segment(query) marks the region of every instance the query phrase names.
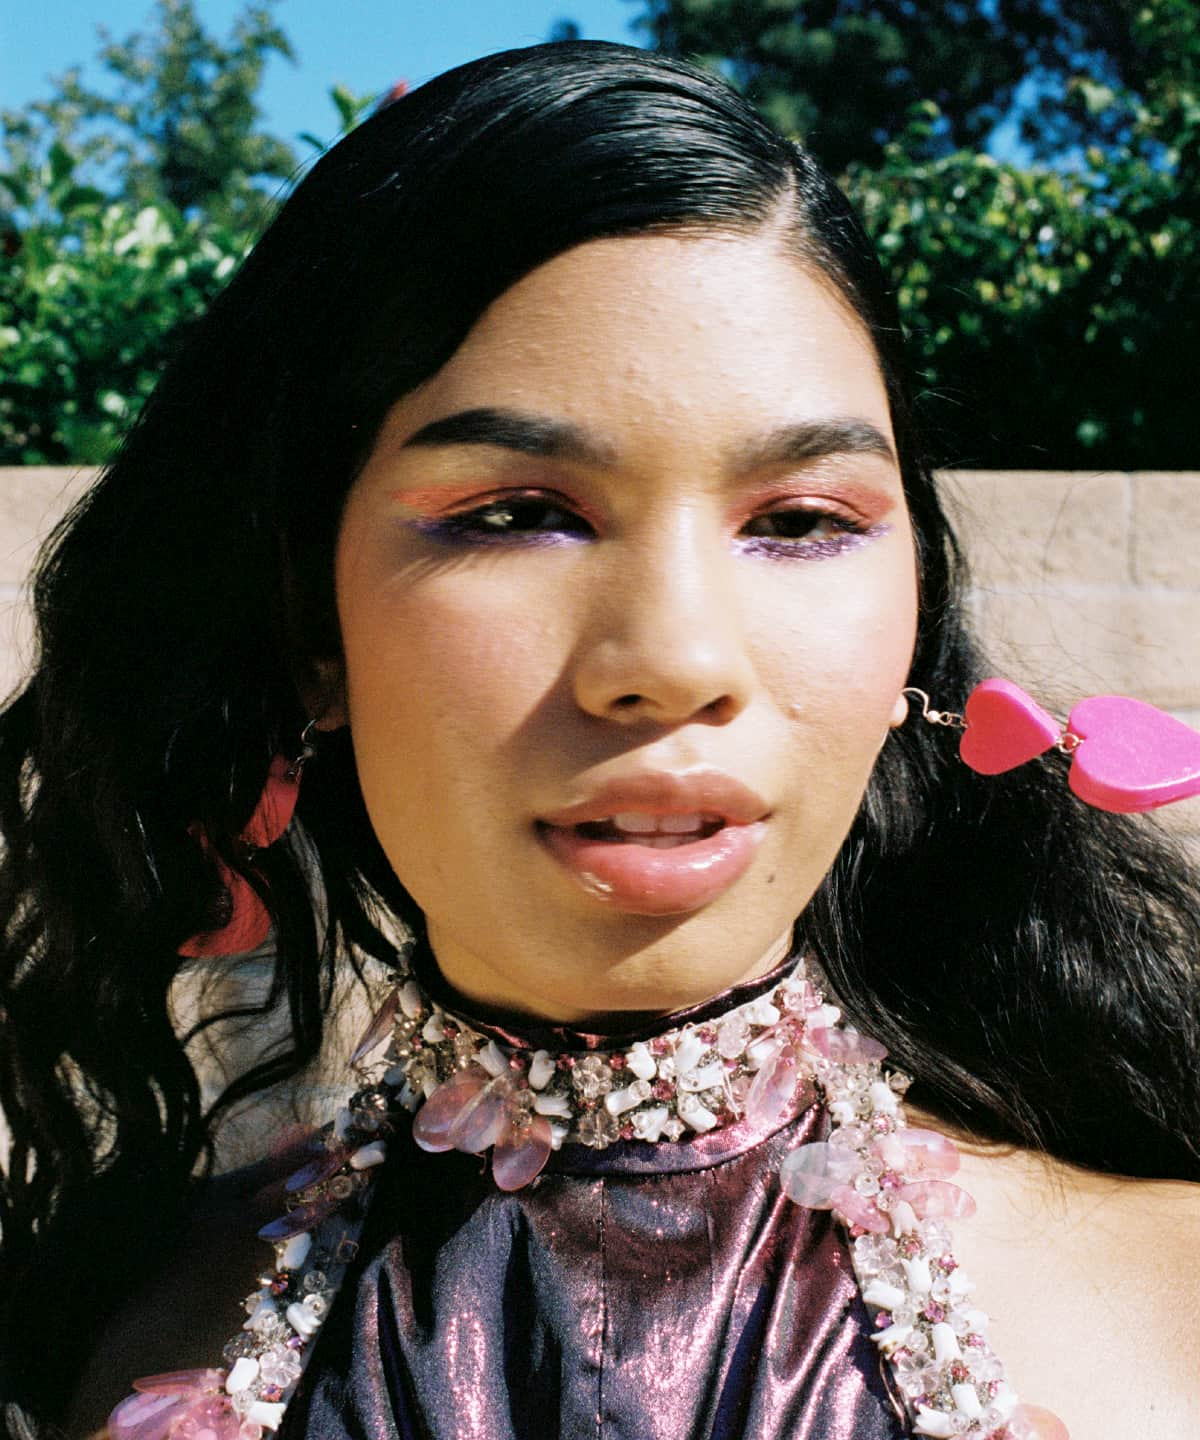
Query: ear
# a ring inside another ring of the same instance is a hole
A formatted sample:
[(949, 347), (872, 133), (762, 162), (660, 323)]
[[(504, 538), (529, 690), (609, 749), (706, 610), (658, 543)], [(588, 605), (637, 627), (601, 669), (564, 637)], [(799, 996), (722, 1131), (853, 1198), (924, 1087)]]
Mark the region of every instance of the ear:
[(908, 718), (910, 711), (908, 697), (903, 693), (899, 693), (889, 719), (889, 729), (894, 729), (903, 725)]
[(317, 731), (328, 732), (348, 725), (348, 708), (346, 702), (344, 664), (340, 656), (314, 659), (310, 664), (307, 675), (302, 679), (299, 686), (306, 711), (315, 719)]

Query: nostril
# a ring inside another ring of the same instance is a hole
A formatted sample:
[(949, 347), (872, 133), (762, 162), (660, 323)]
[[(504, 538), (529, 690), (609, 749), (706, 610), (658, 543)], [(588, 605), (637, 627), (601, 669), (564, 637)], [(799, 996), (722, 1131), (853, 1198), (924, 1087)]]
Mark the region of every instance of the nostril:
[(641, 703), (643, 697), (637, 694), (632, 693), (616, 697), (614, 703), (617, 708), (624, 709), (630, 709), (635, 707)]

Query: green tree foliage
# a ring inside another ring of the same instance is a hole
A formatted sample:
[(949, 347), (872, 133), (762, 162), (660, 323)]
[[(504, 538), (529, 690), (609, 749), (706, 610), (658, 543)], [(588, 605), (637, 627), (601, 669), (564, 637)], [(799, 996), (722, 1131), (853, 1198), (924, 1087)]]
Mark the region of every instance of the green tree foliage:
[[(113, 453), (187, 324), (202, 313), (259, 232), (279, 191), (298, 173), (292, 148), (262, 131), (256, 97), (270, 55), (291, 56), (289, 44), (264, 7), (251, 7), (235, 20), (229, 41), (221, 43), (203, 31), (191, 0), (158, 0), (157, 26), (118, 45), (105, 35), (100, 61), (113, 86), (105, 93), (85, 87), (77, 69), (57, 81), (51, 98), (0, 116), (0, 463), (101, 463)], [(349, 128), (372, 102), (338, 87), (331, 92), (341, 128)], [(326, 142), (307, 135), (304, 141), (320, 152)]]
[(1058, 97), (1055, 104), (1024, 104), (1026, 138), (1039, 150), (1056, 153), (1071, 144), (1107, 139), (1120, 117), (1060, 103), (1077, 79), (1117, 91), (1140, 86), (1147, 57), (1136, 42), (1133, 8), (1123, 0), (644, 0), (637, 24), (660, 50), (707, 59), (720, 68), (781, 130), (804, 137), (837, 172), (853, 162), (879, 163), (885, 146), (904, 129), (910, 108), (925, 101), (937, 106), (937, 122), (920, 138), (922, 160), (981, 145), (1018, 99), (1022, 82), (1035, 75), (1043, 95)]
[[(896, 282), (901, 311), (925, 383), (923, 400), (936, 456), (945, 463), (991, 467), (1190, 468), (1200, 464), (1192, 370), (1200, 332), (1200, 11), (1194, 0), (1147, 0), (1139, 5), (993, 4), (799, 4), (777, 0), (649, 0), (643, 18), (665, 48), (703, 55), (747, 90), (769, 115), (839, 170)], [(1046, 93), (1026, 114), (1027, 135), (1044, 151), (1080, 146), (1025, 165), (997, 161), (980, 144), (1014, 95), (1023, 64), (1040, 64)], [(1027, 9), (1061, 22), (1070, 44), (1042, 35)], [(1103, 56), (1081, 47), (1109, 45)]]

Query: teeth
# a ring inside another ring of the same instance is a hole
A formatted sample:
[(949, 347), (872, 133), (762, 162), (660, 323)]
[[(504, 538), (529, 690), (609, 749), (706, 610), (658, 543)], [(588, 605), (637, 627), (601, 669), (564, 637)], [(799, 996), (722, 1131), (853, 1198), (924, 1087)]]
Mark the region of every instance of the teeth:
[(611, 820), (615, 828), (627, 833), (652, 834), (659, 828), (658, 817), (638, 812), (627, 812), (614, 815)]
[(612, 826), (623, 833), (634, 835), (666, 837), (694, 835), (704, 830), (721, 824), (721, 817), (716, 815), (695, 813), (656, 816), (641, 812), (622, 812), (611, 817)]

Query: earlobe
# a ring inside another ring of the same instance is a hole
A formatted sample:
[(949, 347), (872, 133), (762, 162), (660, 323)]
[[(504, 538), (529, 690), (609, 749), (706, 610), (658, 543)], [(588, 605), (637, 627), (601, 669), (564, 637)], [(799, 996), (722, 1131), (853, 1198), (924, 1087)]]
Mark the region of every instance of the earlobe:
[(317, 730), (327, 733), (348, 725), (348, 711), (345, 695), (344, 665), (341, 657), (324, 657), (312, 661), (308, 676), (301, 688), (301, 697), (308, 712), (313, 718)]

